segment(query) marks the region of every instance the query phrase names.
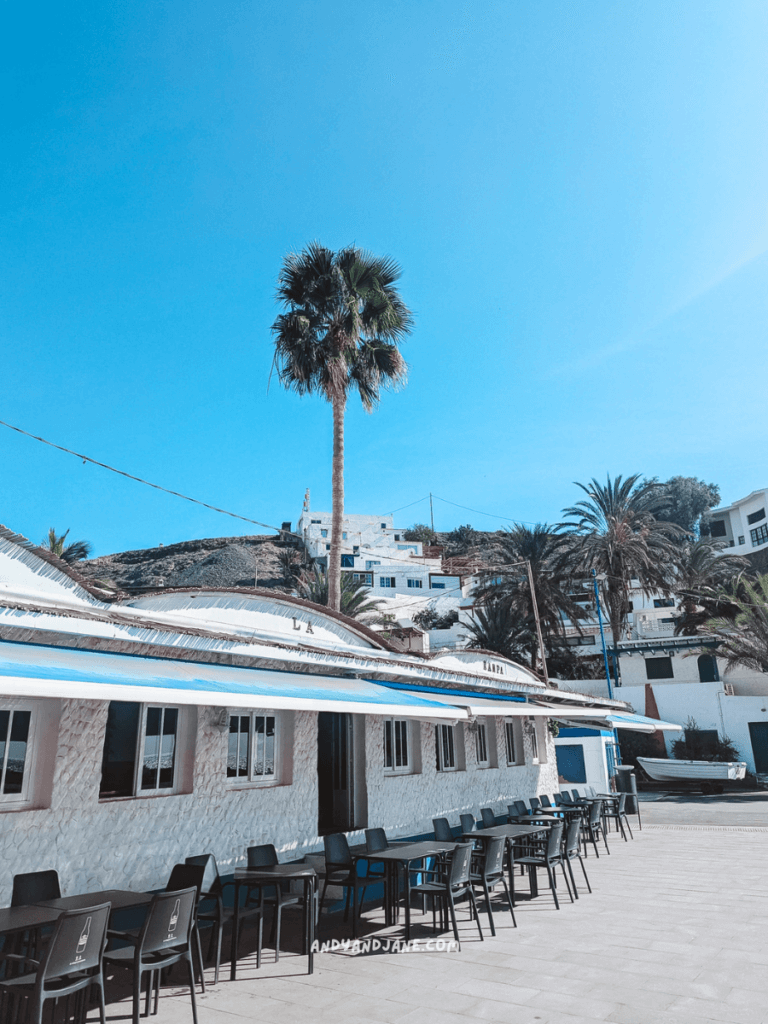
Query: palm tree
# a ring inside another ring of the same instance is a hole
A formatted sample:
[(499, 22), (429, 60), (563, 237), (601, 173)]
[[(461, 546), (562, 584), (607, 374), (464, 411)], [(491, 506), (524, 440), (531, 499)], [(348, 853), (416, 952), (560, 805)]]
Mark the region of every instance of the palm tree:
[(56, 555), (69, 564), (88, 558), (92, 549), (90, 543), (86, 541), (73, 541), (68, 545), (64, 545), (69, 532), (69, 528), (61, 535), (57, 535), (55, 528), (50, 527), (47, 539), (42, 542), (41, 546)]
[(713, 619), (706, 623), (705, 631), (719, 637), (722, 641), (717, 651), (717, 657), (726, 659), (727, 665), (726, 672), (738, 666), (761, 672), (768, 672), (768, 574), (760, 575), (753, 583), (742, 579), (738, 594), (733, 590), (726, 598), (736, 606), (735, 620), (723, 617)]
[(661, 485), (653, 483), (638, 483), (641, 475), (635, 474), (624, 479), (620, 475), (602, 485), (594, 478), (586, 485), (576, 482), (589, 498), (563, 510), (567, 520), (558, 527), (574, 540), (571, 562), (573, 572), (586, 574), (595, 569), (600, 580), (601, 600), (606, 611), (615, 646), (626, 630), (629, 607), (628, 592), (631, 579), (638, 580), (643, 593), (647, 596), (654, 592), (671, 593), (674, 583), (674, 569), (677, 557), (677, 543), (688, 534), (680, 526), (662, 520), (668, 500)]
[(722, 546), (708, 538), (696, 541), (687, 541), (679, 548), (674, 591), (679, 600), (675, 629), (676, 635), (695, 636), (707, 621), (715, 617), (727, 617), (732, 619), (739, 611), (730, 598), (724, 595), (723, 588), (730, 585), (737, 586), (742, 575), (749, 567), (748, 559), (735, 555), (721, 554)]
[(466, 624), (468, 648), (477, 648), (494, 652), (511, 659), (526, 661), (535, 671), (535, 664), (538, 641), (534, 621), (518, 619), (507, 600), (491, 598), (483, 604), (476, 606), (473, 612), (473, 621)]
[(339, 611), (341, 595), (341, 549), (344, 502), (344, 418), (349, 392), (357, 391), (366, 410), (371, 411), (379, 402), (381, 387), (399, 385), (405, 382), (407, 366), (397, 346), (412, 329), (412, 317), (395, 286), (402, 271), (389, 257), (377, 257), (352, 245), (336, 252), (313, 242), (300, 253), (291, 253), (284, 259), (278, 280), (277, 296), (285, 311), (274, 321), (275, 362), (282, 385), (300, 394), (320, 393), (333, 407), (332, 513), (331, 544), (328, 559), (329, 607)]
[[(374, 613), (378, 613), (382, 603), (371, 596), (368, 587), (361, 581), (354, 581), (349, 573), (345, 573), (341, 581), (341, 589), (340, 612), (352, 618), (370, 618)], [(311, 572), (301, 574), (298, 583), (298, 589), (302, 597), (317, 604), (328, 606), (328, 575), (322, 572), (318, 567), (314, 567)]]

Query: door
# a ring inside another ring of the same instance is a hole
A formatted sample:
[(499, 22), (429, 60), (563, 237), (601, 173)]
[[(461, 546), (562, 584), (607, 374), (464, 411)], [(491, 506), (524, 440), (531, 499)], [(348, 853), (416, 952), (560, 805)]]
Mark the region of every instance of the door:
[(350, 831), (354, 826), (354, 790), (353, 733), (351, 716), (344, 713), (320, 712), (318, 716), (318, 831), (319, 835)]
[(558, 773), (567, 783), (586, 783), (586, 771), (583, 744), (556, 744), (555, 749)]
[(755, 764), (755, 772), (761, 774), (768, 773), (768, 723), (764, 722), (748, 723)]

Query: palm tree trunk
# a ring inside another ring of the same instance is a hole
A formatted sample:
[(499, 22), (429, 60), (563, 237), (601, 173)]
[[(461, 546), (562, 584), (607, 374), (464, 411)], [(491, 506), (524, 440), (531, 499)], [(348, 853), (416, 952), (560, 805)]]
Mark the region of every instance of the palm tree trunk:
[(328, 557), (328, 607), (336, 611), (340, 611), (341, 589), (341, 552), (344, 505), (344, 423), (346, 395), (343, 393), (334, 397), (332, 404), (333, 412), (332, 503), (331, 545)]

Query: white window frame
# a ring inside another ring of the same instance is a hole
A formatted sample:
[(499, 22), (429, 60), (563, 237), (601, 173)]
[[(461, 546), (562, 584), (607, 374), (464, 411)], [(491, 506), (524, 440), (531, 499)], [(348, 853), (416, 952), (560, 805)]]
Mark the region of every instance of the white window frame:
[[(383, 743), (384, 771), (388, 774), (409, 774), (413, 772), (413, 746), (410, 723), (407, 719), (387, 718), (383, 724)], [(391, 763), (387, 765), (387, 738), (389, 732)], [(405, 758), (402, 757), (403, 739), (405, 740)], [(397, 764), (398, 756), (398, 743), (400, 748), (400, 765)]]
[(476, 760), (478, 768), (489, 768), (491, 764), (490, 758), (489, 737), (487, 726), (485, 719), (478, 719), (475, 724), (475, 744)]
[(537, 726), (536, 719), (531, 717), (527, 719), (526, 728), (530, 740), (531, 756), (532, 763), (536, 764), (540, 763), (539, 744), (538, 730)]
[[(260, 709), (249, 711), (245, 709), (232, 709), (229, 714), (228, 721), (229, 729), (227, 735), (227, 763), (225, 767), (225, 773), (228, 769), (229, 751), (229, 738), (231, 734), (231, 722), (234, 717), (249, 719), (249, 726), (247, 746), (248, 775), (226, 776), (227, 785), (236, 787), (249, 786), (272, 786), (279, 783), (280, 773), (280, 716), (277, 711), (269, 709)], [(254, 771), (255, 760), (252, 745), (257, 719), (264, 719), (264, 735), (266, 735), (267, 723), (268, 718), (273, 718), (274, 740), (272, 773), (258, 773)], [(245, 735), (238, 732), (239, 736)]]
[(436, 727), (436, 748), (438, 771), (443, 772), (452, 772), (458, 770), (458, 759), (457, 740), (455, 726), (439, 723)]
[[(17, 703), (13, 700), (0, 705), (0, 710), (10, 712), (9, 717), (8, 732), (5, 744), (4, 754), (0, 768), (0, 811), (23, 807), (31, 802), (33, 790), (33, 778), (36, 756), (36, 738), (38, 710), (32, 702)], [(21, 793), (5, 794), (4, 789), (7, 764), (10, 752), (10, 735), (13, 723), (13, 717), (18, 712), (30, 712), (30, 717), (26, 745)]]
[(517, 766), (520, 762), (518, 752), (520, 748), (520, 738), (515, 720), (513, 719), (504, 719), (505, 751), (506, 762), (508, 766)]
[[(182, 729), (182, 709), (178, 706), (151, 703), (143, 705), (140, 721), (140, 730), (138, 740), (138, 752), (135, 766), (134, 789), (134, 796), (167, 795), (176, 792), (179, 774), (180, 740)], [(161, 710), (160, 738), (162, 743), (162, 730), (166, 712), (170, 709), (177, 712), (173, 754), (173, 777), (171, 785), (167, 787), (158, 786), (145, 788), (141, 785), (147, 737), (147, 724), (148, 714), (151, 709)]]

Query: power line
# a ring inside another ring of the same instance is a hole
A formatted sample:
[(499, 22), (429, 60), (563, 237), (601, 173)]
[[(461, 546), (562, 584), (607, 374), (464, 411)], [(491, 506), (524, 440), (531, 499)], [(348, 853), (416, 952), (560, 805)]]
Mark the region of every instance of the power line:
[(525, 525), (535, 526), (539, 524), (531, 522), (513, 518), (498, 514), (489, 513), (456, 503), (435, 494), (432, 496), (446, 503), (473, 513), (484, 515), (490, 518), (501, 519), (514, 523), (522, 523)]
[(424, 501), (428, 500), (428, 496), (425, 496), (417, 500), (399, 508), (383, 514), (384, 515), (393, 515), (398, 512), (411, 507)]
[(18, 433), (40, 442), (53, 448), (79, 458), (85, 463), (89, 463), (105, 469), (134, 481), (224, 515), (280, 533), (288, 533), (292, 536), (302, 539), (299, 535), (265, 523), (234, 513), (181, 493), (164, 487), (65, 447), (33, 434), (0, 419), (0, 424)]

